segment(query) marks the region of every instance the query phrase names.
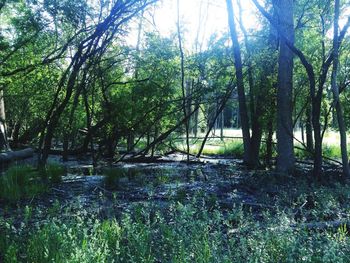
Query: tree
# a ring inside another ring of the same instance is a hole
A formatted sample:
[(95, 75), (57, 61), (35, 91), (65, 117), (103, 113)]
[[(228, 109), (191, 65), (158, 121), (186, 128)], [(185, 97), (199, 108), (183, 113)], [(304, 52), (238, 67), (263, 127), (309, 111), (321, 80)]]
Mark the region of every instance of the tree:
[(343, 111), (342, 107), (340, 103), (339, 94), (339, 88), (337, 82), (338, 69), (339, 59), (339, 22), (340, 4), (340, 0), (335, 0), (334, 14), (333, 41), (333, 66), (331, 80), (331, 84), (333, 95), (333, 99), (334, 99), (333, 103), (335, 107), (340, 136), (341, 143), (340, 143), (344, 177), (349, 178), (350, 176), (349, 161), (348, 159), (347, 146), (346, 129), (343, 115)]
[[(323, 157), (322, 154), (322, 142), (325, 129), (322, 132), (321, 123), (321, 110), (324, 87), (327, 79), (328, 73), (334, 59), (332, 51), (328, 57), (325, 55), (325, 44), (323, 39), (322, 42), (322, 60), (320, 69), (320, 73), (318, 77), (318, 82), (316, 87), (316, 79), (315, 68), (305, 54), (292, 43), (284, 33), (278, 22), (274, 20), (272, 16), (259, 4), (257, 0), (252, 0), (261, 13), (262, 13), (277, 30), (280, 36), (292, 52), (297, 55), (305, 69), (308, 77), (311, 101), (312, 109), (312, 124), (314, 131), (314, 142), (315, 146), (313, 155), (314, 163), (313, 173), (316, 178), (321, 178), (322, 172)], [(338, 43), (340, 45), (345, 36), (347, 30), (350, 25), (350, 16), (347, 22), (339, 34)], [(322, 24), (325, 25), (321, 15)], [(324, 30), (322, 30), (323, 34)]]
[[(189, 95), (190, 94), (186, 93), (186, 89), (185, 84), (186, 86), (185, 79), (184, 52), (183, 47), (180, 24), (180, 11), (179, 0), (177, 0), (177, 32), (179, 47), (181, 66), (181, 87), (183, 103), (182, 110), (183, 110), (184, 118), (189, 114), (189, 111), (187, 111), (188, 100), (187, 95)], [(190, 149), (189, 136), (189, 120), (188, 120), (186, 121), (185, 122), (185, 126), (186, 144), (187, 158), (187, 162), (189, 162), (189, 153)]]
[(59, 92), (56, 95), (53, 103), (47, 115), (45, 122), (45, 127), (40, 140), (39, 147), (44, 147), (40, 159), (40, 164), (46, 164), (55, 130), (60, 120), (61, 116), (66, 108), (72, 96), (74, 90), (79, 80), (79, 76), (82, 72), (83, 76), (96, 61), (94, 60), (100, 60), (105, 53), (108, 47), (111, 43), (116, 34), (120, 33), (120, 27), (149, 5), (155, 2), (156, 0), (143, 1), (139, 0), (134, 0), (126, 3), (123, 1), (119, 1), (115, 2), (107, 16), (87, 33), (85, 38), (82, 39), (78, 45), (69, 65), (63, 74), (59, 82), (58, 92), (59, 91), (65, 88), (65, 93), (62, 100), (58, 103), (57, 101), (59, 94)]
[[(293, 53), (284, 40), (284, 38), (279, 38), (281, 39), (279, 48), (278, 77), (277, 104), (277, 171), (284, 173), (291, 172), (294, 168), (295, 156), (294, 158), (293, 135), (293, 123), (292, 119), (293, 109), (292, 103), (293, 97)], [(277, 0), (273, 2), (276, 9), (281, 32), (290, 43), (294, 44), (293, 0)]]
[(242, 130), (244, 150), (244, 155), (243, 160), (245, 164), (250, 164), (250, 138), (249, 119), (246, 101), (244, 84), (243, 69), (241, 54), (234, 18), (234, 13), (233, 9), (232, 0), (226, 0), (227, 9), (228, 15), (228, 21), (230, 29), (230, 36), (232, 41), (233, 47), (234, 62), (236, 71), (236, 79), (238, 95), (239, 104), (239, 108)]

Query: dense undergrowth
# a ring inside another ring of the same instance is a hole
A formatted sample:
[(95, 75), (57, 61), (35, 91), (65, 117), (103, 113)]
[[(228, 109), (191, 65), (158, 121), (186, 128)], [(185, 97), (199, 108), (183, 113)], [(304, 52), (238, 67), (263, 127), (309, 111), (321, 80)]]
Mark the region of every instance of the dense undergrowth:
[[(259, 201), (259, 208), (242, 205), (237, 205), (229, 209), (223, 209), (219, 204), (219, 200), (199, 192), (190, 199), (176, 197), (165, 206), (151, 200), (133, 203), (120, 214), (92, 212), (84, 207), (77, 200), (77, 207), (73, 207), (74, 199), (68, 205), (57, 202), (45, 208), (27, 204), (18, 206), (19, 215), (0, 217), (0, 262), (192, 262), (350, 262), (350, 239), (346, 223), (350, 217), (350, 190), (347, 184), (335, 178), (329, 178), (328, 183), (323, 184), (313, 181), (306, 173), (288, 177), (268, 172), (247, 172), (243, 180), (237, 185), (237, 189), (245, 188), (247, 192), (253, 192)], [(331, 227), (314, 228), (309, 225), (316, 222), (333, 222), (339, 220), (344, 223)], [(106, 171), (106, 181), (116, 177), (112, 171)], [(118, 203), (118, 197), (110, 201)]]
[(121, 218), (103, 220), (82, 210), (65, 218), (57, 214), (48, 215), (47, 219), (32, 226), (28, 227), (28, 218), (18, 226), (14, 226), (10, 220), (0, 220), (2, 234), (0, 238), (1, 259), (5, 262), (181, 262), (349, 262), (350, 240), (345, 226), (333, 231), (310, 231), (306, 229), (291, 227), (292, 222), (289, 216), (282, 212), (272, 215), (265, 211), (261, 220), (256, 220), (254, 215), (239, 208), (224, 212), (218, 209), (207, 210), (197, 204), (188, 204), (174, 203), (166, 210), (157, 209), (153, 206), (137, 205), (128, 213), (124, 213)]

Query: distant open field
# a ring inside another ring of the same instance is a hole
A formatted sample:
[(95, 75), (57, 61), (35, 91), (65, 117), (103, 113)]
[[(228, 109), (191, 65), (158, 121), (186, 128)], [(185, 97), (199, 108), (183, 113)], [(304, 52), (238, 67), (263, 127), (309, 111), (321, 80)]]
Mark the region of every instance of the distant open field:
[[(218, 129), (215, 131), (211, 132), (203, 151), (203, 154), (234, 155), (237, 157), (239, 157), (243, 148), (242, 147), (242, 133), (240, 129), (224, 129), (224, 138), (223, 142), (220, 138), (220, 130)], [(335, 158), (340, 158), (340, 150), (339, 146), (340, 142), (340, 137), (338, 132), (330, 130), (326, 132), (323, 140), (324, 152), (327, 156)], [(205, 133), (198, 133), (198, 140), (192, 139), (191, 142), (191, 152), (195, 154), (199, 150), (202, 140), (201, 140), (205, 135)], [(303, 147), (300, 143), (302, 140), (301, 130), (296, 130), (294, 133), (295, 138), (294, 142), (296, 146)], [(184, 150), (186, 149), (184, 142), (178, 144), (181, 149)], [(348, 145), (349, 143), (349, 135), (348, 137)], [(274, 135), (274, 142), (276, 139)]]

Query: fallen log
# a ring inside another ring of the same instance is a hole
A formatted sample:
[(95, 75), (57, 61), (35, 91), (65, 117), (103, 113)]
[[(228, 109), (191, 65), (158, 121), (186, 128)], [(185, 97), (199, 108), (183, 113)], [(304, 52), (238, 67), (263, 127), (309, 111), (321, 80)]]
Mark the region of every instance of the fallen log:
[(1, 153), (0, 154), (0, 163), (6, 163), (18, 160), (20, 160), (32, 157), (34, 154), (34, 150), (31, 148), (26, 148), (26, 149), (15, 151), (9, 151)]

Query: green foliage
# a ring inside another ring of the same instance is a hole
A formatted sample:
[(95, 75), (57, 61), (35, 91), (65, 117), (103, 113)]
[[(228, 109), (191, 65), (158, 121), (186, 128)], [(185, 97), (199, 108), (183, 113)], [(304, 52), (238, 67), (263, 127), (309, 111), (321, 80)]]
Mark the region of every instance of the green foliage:
[(335, 158), (341, 158), (341, 151), (340, 146), (336, 145), (332, 145), (327, 144), (323, 145), (323, 154), (328, 157)]
[(305, 150), (304, 151), (301, 145), (300, 148), (295, 148), (294, 151), (295, 157), (302, 160), (304, 159), (308, 159), (312, 158), (312, 154)]
[[(211, 140), (206, 144), (204, 148), (202, 153), (205, 155), (219, 155), (232, 157), (237, 158), (241, 158), (243, 155), (243, 146), (242, 141), (238, 140), (231, 141)], [(201, 144), (201, 140), (199, 142), (195, 144), (192, 150), (192, 153), (195, 154), (197, 153)]]
[(62, 176), (66, 173), (64, 167), (57, 164), (49, 164), (43, 169), (37, 169), (31, 166), (25, 165), (24, 166), (18, 165), (10, 167), (0, 178), (0, 198), (10, 202), (15, 202), (21, 199), (26, 198), (32, 198), (35, 196), (47, 191), (49, 183), (60, 183), (62, 180)]
[(105, 177), (104, 181), (106, 186), (112, 188), (117, 188), (121, 186), (122, 184), (127, 182), (130, 180), (137, 182), (139, 178), (138, 179), (140, 171), (137, 169), (131, 169), (119, 168), (115, 167), (115, 168), (106, 169), (103, 173)]
[(14, 202), (22, 198), (31, 198), (45, 191), (46, 191), (46, 186), (40, 181), (40, 177), (38, 172), (33, 167), (29, 166), (13, 166), (8, 169), (0, 178), (0, 196), (1, 198), (10, 202)]
[(93, 215), (86, 213), (79, 213), (69, 219), (62, 219), (54, 217), (49, 221), (44, 221), (29, 229), (22, 225), (17, 227), (8, 222), (0, 221), (4, 234), (0, 239), (0, 257), (6, 262), (152, 262), (348, 262), (347, 253), (350, 248), (350, 241), (345, 225), (332, 232), (323, 231), (311, 232), (301, 229), (291, 229), (288, 217), (282, 213), (278, 213), (273, 220), (270, 214), (265, 213), (263, 224), (255, 221), (250, 213), (244, 212), (239, 207), (225, 213), (215, 209), (208, 211), (194, 204), (183, 205), (174, 202), (166, 213), (147, 205), (138, 205), (133, 208), (130, 213), (124, 213), (120, 219), (99, 220)]
[(62, 166), (58, 164), (48, 164), (44, 167), (45, 168), (40, 170), (40, 174), (42, 178), (43, 179), (50, 182), (54, 184), (60, 183), (62, 180), (62, 175), (63, 177), (66, 173), (66, 169)]

